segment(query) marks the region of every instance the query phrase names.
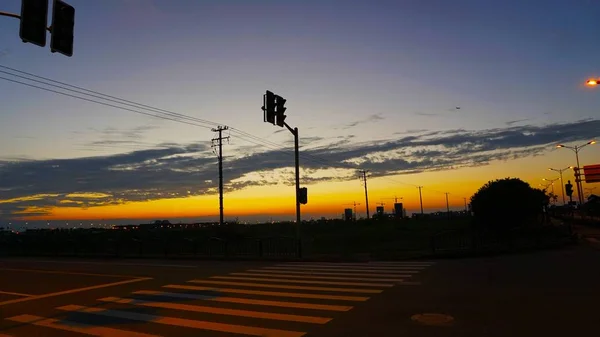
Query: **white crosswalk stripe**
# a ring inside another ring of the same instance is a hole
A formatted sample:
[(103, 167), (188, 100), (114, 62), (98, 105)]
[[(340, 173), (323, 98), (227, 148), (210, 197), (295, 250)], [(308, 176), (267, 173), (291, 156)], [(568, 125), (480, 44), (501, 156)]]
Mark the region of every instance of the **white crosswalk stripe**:
[[(213, 331), (245, 336), (300, 337), (307, 333), (302, 327), (319, 326), (327, 323), (371, 298), (397, 285), (415, 286), (421, 283), (411, 281), (417, 274), (434, 265), (434, 262), (321, 263), (299, 262), (289, 262), (204, 278), (191, 279), (183, 284), (165, 284), (159, 289), (139, 289), (124, 297), (110, 296), (96, 299), (103, 305), (88, 306), (75, 304), (66, 305), (56, 308), (66, 316), (50, 318), (26, 314), (5, 318), (7, 320), (33, 326), (37, 328), (72, 332), (95, 336), (133, 337), (176, 336), (178, 332), (170, 329), (176, 328), (197, 331)], [(26, 337), (10, 331), (10, 335), (0, 335), (0, 337)], [(158, 327), (137, 331), (149, 325)], [(92, 317), (104, 317), (100, 321)]]

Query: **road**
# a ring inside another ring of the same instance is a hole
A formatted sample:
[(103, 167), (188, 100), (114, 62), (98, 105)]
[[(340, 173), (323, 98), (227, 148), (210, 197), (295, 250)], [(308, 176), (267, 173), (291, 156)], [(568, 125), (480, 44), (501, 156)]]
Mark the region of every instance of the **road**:
[(245, 336), (340, 336), (525, 336), (538, 335), (551, 336), (580, 335), (597, 329), (597, 305), (600, 295), (599, 247), (588, 243), (583, 246), (565, 250), (496, 257), (431, 261), (352, 263), (282, 262), (193, 262), (146, 260), (112, 260), (0, 259), (0, 337), (57, 336)]

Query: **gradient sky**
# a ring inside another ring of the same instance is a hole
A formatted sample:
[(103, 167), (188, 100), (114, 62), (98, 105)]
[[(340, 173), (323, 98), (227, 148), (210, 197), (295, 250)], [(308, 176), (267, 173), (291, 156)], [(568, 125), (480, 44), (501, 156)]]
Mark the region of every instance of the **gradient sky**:
[[(313, 160), (303, 173), (303, 184), (309, 187), (309, 205), (303, 206), (306, 216), (339, 216), (348, 203), (360, 202), (359, 213), (364, 214), (364, 192), (353, 168), (370, 168), (369, 192), (371, 212), (379, 201), (390, 207), (394, 196), (402, 196), (410, 214), (418, 209), (418, 185), (422, 185), (425, 209), (444, 210), (447, 191), (453, 208), (462, 208), (466, 199), (488, 180), (510, 176), (522, 178), (537, 188), (542, 179), (559, 177), (546, 169), (574, 165), (574, 156), (569, 150), (552, 148), (557, 142), (582, 143), (600, 135), (600, 89), (585, 88), (585, 79), (600, 75), (600, 3), (592, 0), (503, 0), (301, 1), (69, 0), (76, 9), (74, 57), (69, 58), (19, 40), (19, 21), (0, 16), (0, 65), (243, 130), (260, 139), (231, 132), (231, 144), (225, 146), (226, 218), (292, 217), (294, 210), (291, 166), (294, 158), (273, 150), (273, 142), (289, 148), (292, 135), (262, 121), (262, 95), (267, 88), (288, 99), (287, 122), (300, 129), (301, 145)], [(211, 129), (158, 119), (67, 97), (0, 79), (0, 200), (0, 219), (18, 218), (35, 219), (194, 218), (218, 215), (216, 159), (209, 146), (214, 134)], [(600, 146), (591, 146), (581, 151), (581, 165), (600, 163)], [(0, 11), (20, 12), (20, 0), (1, 1)], [(152, 165), (177, 156), (191, 159), (166, 163), (159, 171)], [(1, 72), (0, 77), (36, 84)], [(123, 171), (129, 171), (131, 176), (118, 176)]]

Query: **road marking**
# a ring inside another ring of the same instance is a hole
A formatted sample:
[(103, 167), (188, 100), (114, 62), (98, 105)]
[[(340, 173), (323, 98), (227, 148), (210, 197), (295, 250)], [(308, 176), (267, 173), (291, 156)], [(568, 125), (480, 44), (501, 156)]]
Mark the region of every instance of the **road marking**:
[(21, 323), (32, 324), (32, 325), (85, 334), (96, 336), (109, 337), (158, 337), (158, 335), (154, 335), (118, 329), (106, 327), (100, 327), (81, 323), (55, 319), (47, 319), (43, 317), (31, 315), (21, 315), (7, 318), (6, 319), (8, 320)]
[(284, 285), (274, 284), (261, 284), (253, 283), (235, 282), (223, 281), (201, 280), (191, 280), (187, 282), (196, 283), (200, 283), (222, 285), (242, 286), (251, 287), (260, 287), (264, 288), (285, 289), (304, 290), (327, 291), (337, 292), (360, 293), (367, 293), (374, 294), (383, 292), (382, 290), (370, 289), (342, 288), (319, 287), (301, 286)]
[(199, 291), (214, 291), (222, 293), (229, 293), (253, 295), (267, 296), (312, 299), (321, 299), (345, 301), (355, 301), (360, 302), (367, 301), (370, 297), (348, 296), (317, 294), (296, 293), (284, 292), (278, 292), (254, 290), (227, 288), (216, 288), (199, 286), (181, 285), (166, 285), (162, 288)]
[(229, 274), (231, 275), (248, 276), (269, 277), (277, 276), (278, 277), (292, 278), (311, 279), (320, 279), (337, 280), (368, 281), (391, 282), (403, 282), (402, 278), (389, 279), (389, 278), (385, 279), (377, 278), (346, 277), (326, 276), (318, 276), (282, 274), (273, 275), (273, 274), (252, 273), (240, 272), (234, 272)]
[(366, 266), (350, 265), (330, 265), (296, 264), (291, 265), (289, 264), (279, 264), (274, 266), (289, 269), (323, 269), (338, 270), (336, 269), (345, 270), (363, 270), (368, 271), (387, 272), (392, 271), (415, 270), (423, 270), (427, 267), (415, 266), (405, 266), (383, 267)]
[(343, 312), (351, 310), (352, 306), (331, 305), (307, 303), (263, 300), (231, 297), (212, 297), (204, 295), (181, 293), (177, 293), (141, 290), (133, 292), (133, 294), (140, 295), (149, 295), (190, 299), (197, 299), (217, 302), (241, 304), (256, 305), (291, 308), (306, 309), (329, 311), (336, 311)]
[(352, 286), (377, 287), (393, 287), (395, 284), (375, 283), (366, 283), (348, 282), (326, 281), (302, 280), (271, 278), (261, 278), (237, 276), (214, 276), (210, 279), (240, 280), (250, 281), (273, 282), (292, 283), (315, 284), (333, 285)]
[(344, 276), (358, 276), (389, 277), (409, 277), (413, 274), (418, 274), (418, 271), (412, 272), (411, 273), (405, 272), (402, 274), (377, 274), (365, 272), (359, 273), (333, 272), (309, 271), (284, 270), (256, 269), (250, 269), (249, 272), (270, 273), (290, 274), (311, 275), (321, 275)]
[(0, 294), (10, 295), (24, 297), (29, 297), (34, 296), (36, 295), (20, 293), (16, 292), (0, 291)]
[(335, 265), (342, 266), (371, 266), (375, 267), (379, 266), (383, 267), (390, 266), (416, 266), (427, 267), (431, 266), (435, 264), (435, 262), (415, 262), (417, 261), (411, 262), (407, 261), (403, 262), (399, 262), (389, 261), (390, 262), (382, 261), (378, 261), (376, 262), (369, 262), (349, 263), (327, 262), (317, 262), (313, 263), (301, 262), (288, 262), (284, 264), (289, 265), (332, 265), (337, 266)]
[(0, 268), (0, 270), (9, 271), (23, 272), (42, 273), (52, 274), (69, 275), (95, 276), (100, 277), (126, 278), (141, 278), (141, 276), (126, 275), (106, 274), (91, 273), (79, 272), (61, 271), (55, 270), (48, 270), (28, 269), (6, 268)]
[(183, 327), (222, 332), (242, 334), (255, 336), (268, 337), (300, 337), (305, 335), (305, 332), (290, 331), (239, 325), (227, 324), (205, 321), (177, 318), (131, 312), (116, 310), (111, 310), (94, 307), (88, 307), (76, 305), (67, 305), (56, 309), (66, 311), (74, 311), (99, 315), (103, 316), (121, 318), (136, 321), (149, 322), (159, 324)]
[(381, 274), (400, 274), (408, 272), (420, 272), (417, 270), (378, 270), (356, 269), (328, 269), (316, 268), (304, 267), (300, 268), (290, 267), (278, 267), (263, 267), (263, 269), (274, 270), (288, 270), (295, 271), (293, 270), (308, 271), (313, 271), (322, 272), (320, 271), (329, 272), (354, 272), (371, 273), (373, 272)]
[(148, 301), (133, 299), (114, 297), (108, 297), (99, 299), (99, 301), (123, 304), (132, 304), (141, 306), (168, 309), (223, 315), (264, 319), (286, 321), (319, 324), (324, 324), (332, 320), (332, 318), (311, 316), (294, 315), (255, 311), (232, 309), (213, 307), (185, 304), (155, 301)]
[(63, 295), (92, 290), (104, 288), (131, 283), (145, 281), (153, 278), (139, 278), (109, 283), (86, 287), (81, 288), (77, 288), (51, 293), (41, 295), (37, 295), (29, 297), (16, 299), (0, 302), (0, 306), (17, 303), (28, 301), (35, 300)]
[(98, 265), (108, 265), (112, 266), (116, 265), (127, 266), (131, 266), (154, 267), (163, 267), (186, 268), (199, 268), (195, 265), (188, 265), (166, 264), (146, 264), (132, 263), (128, 263), (120, 262), (122, 263), (109, 262), (109, 263), (89, 261), (68, 261), (46, 260), (26, 260), (27, 262), (40, 263), (50, 263), (75, 264)]

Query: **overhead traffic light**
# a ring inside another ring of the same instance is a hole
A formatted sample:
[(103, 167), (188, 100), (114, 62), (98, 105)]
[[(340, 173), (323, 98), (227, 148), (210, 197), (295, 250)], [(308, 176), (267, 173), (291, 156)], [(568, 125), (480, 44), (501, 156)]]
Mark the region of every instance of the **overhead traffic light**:
[(276, 95), (270, 91), (266, 91), (266, 93), (263, 97), (263, 105), (262, 109), (264, 112), (264, 121), (274, 124), (275, 124), (275, 109), (276, 105), (275, 100)]
[(46, 46), (47, 15), (48, 17), (48, 0), (22, 0), (20, 26), (19, 35), (23, 42), (28, 42), (42, 47)]
[(573, 194), (573, 186), (569, 180), (567, 184), (565, 184), (565, 191), (567, 195), (567, 196), (571, 197)]
[(74, 27), (75, 8), (60, 0), (54, 0), (53, 8), (51, 32), (51, 52), (57, 52), (70, 57), (73, 53)]
[(277, 125), (282, 127), (284, 126), (284, 122), (286, 117), (285, 112), (287, 108), (284, 106), (287, 100), (280, 96), (276, 96), (276, 123)]

